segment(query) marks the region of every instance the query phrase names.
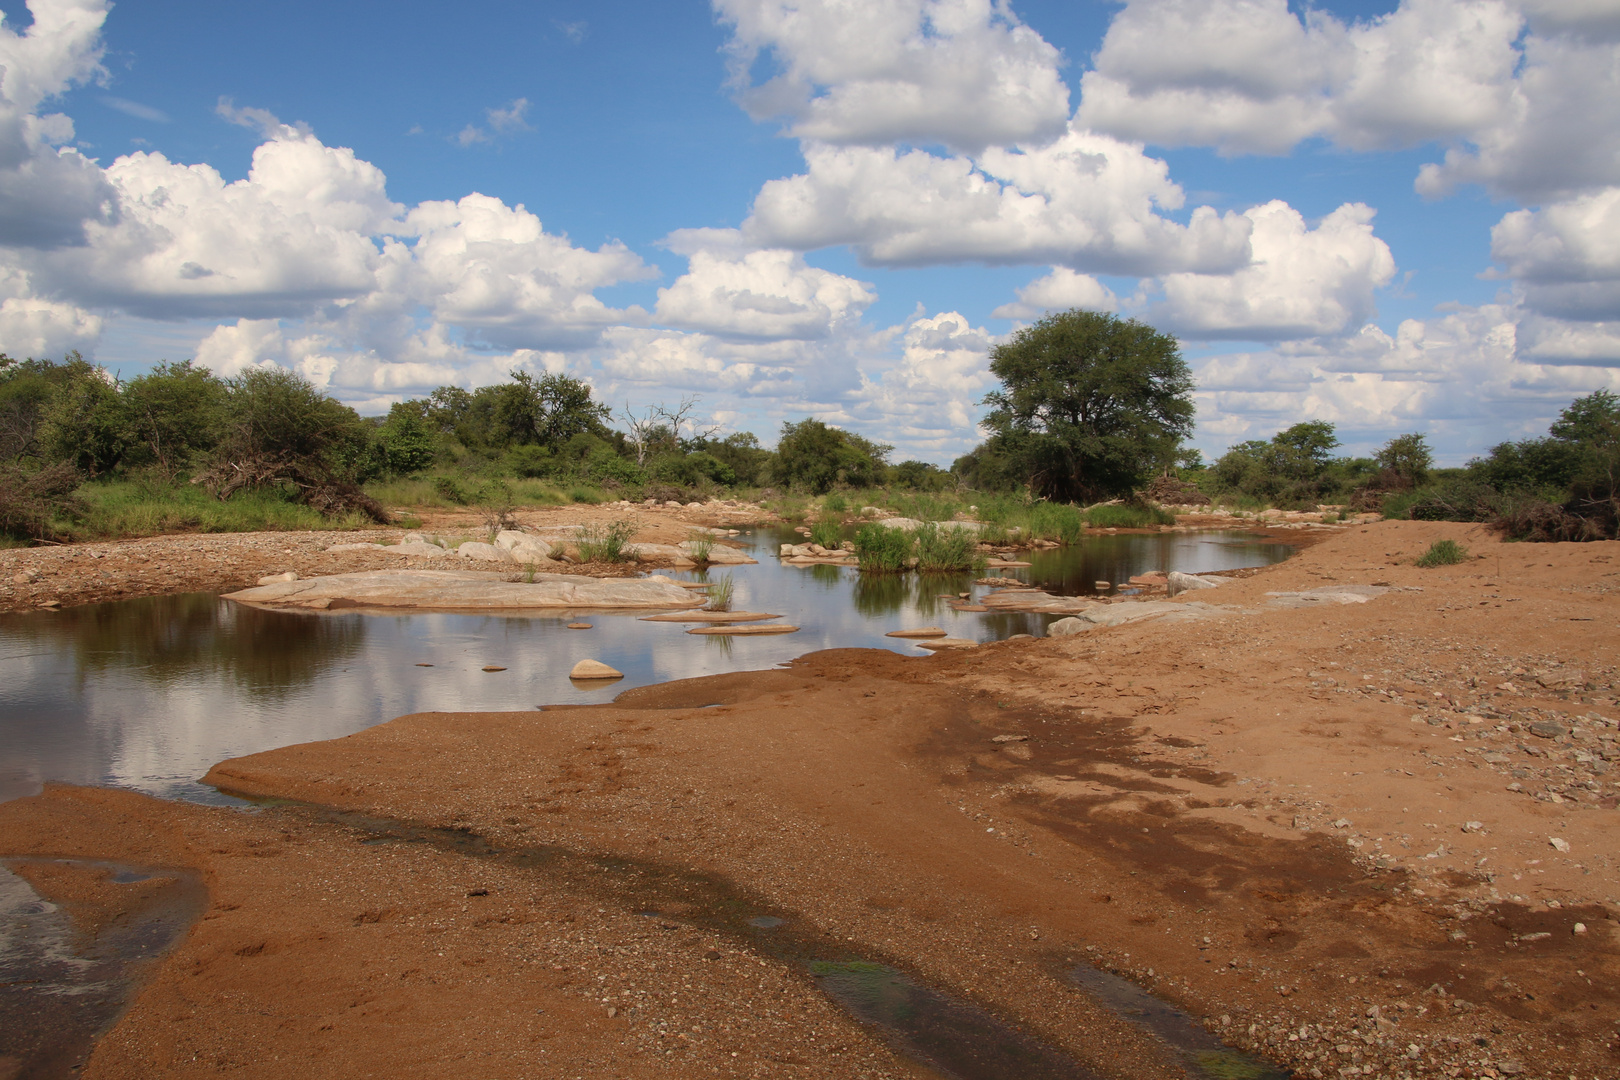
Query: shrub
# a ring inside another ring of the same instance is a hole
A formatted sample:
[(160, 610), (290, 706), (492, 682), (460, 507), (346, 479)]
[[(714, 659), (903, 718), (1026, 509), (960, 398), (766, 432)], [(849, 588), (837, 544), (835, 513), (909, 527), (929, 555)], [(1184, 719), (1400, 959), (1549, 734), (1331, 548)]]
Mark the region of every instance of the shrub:
[(559, 463), (549, 448), (531, 444), (525, 444), (512, 447), (506, 452), (506, 464), (514, 474), (523, 478), (549, 477), (556, 472)]
[(30, 473), (12, 465), (0, 465), (0, 535), (23, 536), (43, 539), (49, 531), (52, 519), (58, 515), (82, 511), (83, 505), (73, 494), (83, 478), (70, 464), (61, 463)]
[(708, 592), (709, 601), (705, 606), (705, 610), (719, 612), (729, 611), (733, 601), (734, 589), (734, 583), (732, 575), (726, 574), (715, 581)]
[(686, 546), (690, 557), (695, 563), (706, 564), (710, 561), (714, 540), (709, 534), (693, 532)]
[(826, 496), (822, 504), (822, 513), (829, 515), (843, 515), (848, 509), (848, 501), (842, 493), (834, 493)]
[(871, 523), (860, 526), (853, 541), (859, 567), (862, 571), (879, 572), (897, 572), (906, 569), (906, 561), (910, 557), (915, 539), (906, 531)]
[(920, 571), (933, 572), (971, 570), (983, 565), (984, 557), (978, 553), (978, 537), (965, 529), (926, 523), (916, 531), (917, 567)]
[(581, 560), (585, 562), (600, 562), (611, 563), (633, 561), (634, 555), (625, 549), (637, 530), (636, 523), (628, 519), (618, 519), (605, 526), (591, 525), (583, 528), (575, 544)]
[(1404, 508), (1406, 515), (1412, 520), (1474, 522), (1489, 522), (1497, 519), (1504, 508), (1501, 493), (1491, 485), (1476, 479), (1465, 477), (1418, 490)]
[(1072, 505), (1042, 503), (1031, 508), (1029, 531), (1032, 537), (1052, 540), (1067, 545), (1077, 543), (1083, 535), (1085, 520), (1080, 510)]
[(1434, 542), (1426, 552), (1415, 561), (1417, 566), (1427, 568), (1448, 565), (1454, 565), (1464, 562), (1468, 556), (1468, 550), (1453, 540), (1444, 539)]
[(836, 549), (842, 544), (842, 525), (835, 521), (817, 521), (810, 526), (809, 541), (829, 549)]
[(1089, 508), (1084, 513), (1085, 523), (1096, 528), (1145, 528), (1157, 525), (1173, 525), (1175, 521), (1174, 515), (1157, 507), (1136, 506), (1125, 504), (1104, 504)]
[(453, 478), (444, 476), (434, 477), (433, 484), (435, 494), (446, 501), (454, 505), (466, 505), (469, 501), (469, 496), (456, 482)]
[(569, 488), (566, 494), (571, 503), (596, 505), (606, 500), (604, 496), (598, 489), (582, 485), (574, 485)]

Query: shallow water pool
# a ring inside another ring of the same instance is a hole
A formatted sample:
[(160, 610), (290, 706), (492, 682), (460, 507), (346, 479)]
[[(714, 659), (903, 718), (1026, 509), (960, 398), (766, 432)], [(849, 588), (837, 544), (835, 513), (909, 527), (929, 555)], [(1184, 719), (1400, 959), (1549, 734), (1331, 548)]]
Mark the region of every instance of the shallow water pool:
[[(864, 576), (849, 567), (786, 567), (775, 558), (779, 543), (802, 540), (790, 530), (769, 528), (741, 536), (760, 564), (728, 569), (735, 582), (734, 609), (774, 613), (802, 629), (796, 634), (736, 638), (688, 635), (684, 624), (643, 622), (631, 615), (589, 615), (590, 630), (566, 630), (580, 615), (508, 616), (453, 614), (288, 613), (248, 608), (204, 594), (153, 597), (47, 612), (0, 615), (0, 800), (36, 793), (44, 781), (127, 787), (166, 797), (234, 804), (195, 779), (220, 760), (296, 743), (339, 737), (397, 716), (420, 711), (529, 710), (553, 702), (605, 702), (629, 687), (716, 673), (771, 667), (808, 652), (834, 647), (878, 647), (921, 656), (915, 643), (883, 636), (890, 630), (936, 625), (959, 637), (989, 642), (1020, 633), (1041, 634), (1053, 616), (956, 612), (940, 596), (978, 590), (968, 574)], [(1235, 532), (1098, 535), (1073, 548), (1034, 554), (1020, 578), (1061, 593), (1089, 593), (1095, 580), (1119, 581), (1152, 569), (1197, 572), (1268, 564), (1286, 558), (1293, 548)], [(575, 686), (566, 673), (584, 658), (600, 659), (626, 674), (619, 682)], [(714, 579), (720, 570), (671, 576)]]

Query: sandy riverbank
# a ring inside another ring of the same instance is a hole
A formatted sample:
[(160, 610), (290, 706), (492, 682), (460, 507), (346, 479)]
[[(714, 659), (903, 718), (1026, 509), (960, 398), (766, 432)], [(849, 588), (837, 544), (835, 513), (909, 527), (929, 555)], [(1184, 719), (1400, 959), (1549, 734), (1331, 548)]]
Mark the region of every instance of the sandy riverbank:
[[(83, 1075), (443, 1076), (450, 1068), (486, 1076), (909, 1076), (913, 1067), (817, 991), (805, 967), (746, 920), (774, 914), (805, 951), (882, 960), (1002, 1016), (1110, 1077), (1176, 1076), (1165, 1053), (1063, 978), (1080, 961), (1116, 969), (1305, 1076), (1612, 1076), (1620, 1059), (1620, 958), (1615, 665), (1620, 652), (1620, 544), (1504, 545), (1474, 526), (1387, 522), (1339, 532), (1288, 562), (1183, 600), (1231, 607), (1223, 618), (1114, 626), (1069, 639), (1014, 641), (921, 659), (856, 649), (812, 654), (786, 669), (711, 677), (628, 691), (612, 705), (506, 714), (421, 714), (347, 737), (221, 763), (209, 779), (226, 788), (357, 812), (367, 821), (290, 807), (250, 814), (158, 802), (128, 793), (65, 788), (0, 806), (0, 847), (8, 854), (54, 854), (195, 867), (210, 888), (211, 908), (100, 1047)], [(1265, 593), (1378, 582), (1397, 587), (1364, 603), (1274, 608)], [(1456, 567), (1419, 571), (1411, 560), (1437, 537), (1457, 537), (1481, 557)]]

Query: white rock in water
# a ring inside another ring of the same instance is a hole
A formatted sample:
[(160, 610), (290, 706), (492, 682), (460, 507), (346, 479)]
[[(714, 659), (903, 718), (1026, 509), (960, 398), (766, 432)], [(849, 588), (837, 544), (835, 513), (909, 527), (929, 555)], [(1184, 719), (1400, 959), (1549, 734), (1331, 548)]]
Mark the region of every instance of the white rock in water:
[(457, 549), (457, 553), (460, 557), (482, 561), (497, 562), (509, 562), (513, 561), (511, 554), (505, 549), (486, 543), (469, 541), (460, 545)]
[(623, 678), (623, 673), (599, 661), (586, 659), (578, 662), (572, 669), (569, 676), (572, 679), (590, 680), (595, 679), (614, 679)]

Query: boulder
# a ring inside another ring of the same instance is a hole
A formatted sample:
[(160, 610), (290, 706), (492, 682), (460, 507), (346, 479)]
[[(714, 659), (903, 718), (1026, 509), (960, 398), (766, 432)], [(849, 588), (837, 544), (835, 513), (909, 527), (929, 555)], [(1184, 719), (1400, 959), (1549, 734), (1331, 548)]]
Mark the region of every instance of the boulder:
[(225, 598), (249, 604), (322, 610), (345, 608), (516, 611), (530, 609), (684, 609), (703, 605), (705, 599), (672, 582), (625, 578), (600, 579), (575, 575), (544, 575), (531, 582), (507, 580), (515, 574), (420, 569), (377, 571), (335, 575), (261, 586), (229, 594)]
[(448, 556), (455, 553), (434, 543), (417, 540), (394, 545), (381, 549), (392, 554), (431, 558)]
[(1093, 624), (1079, 618), (1071, 616), (1054, 621), (1046, 628), (1046, 636), (1054, 638), (1073, 636), (1088, 631), (1093, 628)]
[(469, 541), (460, 545), (456, 550), (456, 554), (463, 558), (488, 562), (509, 563), (514, 561), (510, 553), (505, 549), (491, 544), (473, 541)]
[(278, 583), (289, 582), (298, 580), (298, 574), (292, 570), (279, 574), (263, 576), (258, 579), (257, 584), (261, 586), (270, 585)]
[(619, 679), (624, 677), (623, 673), (599, 661), (591, 659), (585, 659), (578, 662), (570, 671), (569, 678), (577, 680)]
[(1197, 576), (1173, 571), (1168, 574), (1168, 595), (1173, 597), (1183, 592), (1214, 588), (1228, 583), (1234, 579), (1212, 576)]

